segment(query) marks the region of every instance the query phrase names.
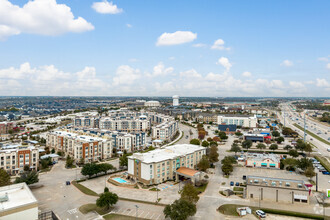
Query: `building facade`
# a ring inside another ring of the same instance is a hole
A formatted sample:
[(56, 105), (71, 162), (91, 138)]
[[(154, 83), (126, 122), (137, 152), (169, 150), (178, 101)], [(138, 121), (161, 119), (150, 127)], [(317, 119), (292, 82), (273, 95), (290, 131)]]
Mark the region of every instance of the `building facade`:
[(13, 130), (13, 129), (15, 126), (16, 125), (12, 122), (0, 122), (0, 134), (8, 134), (9, 132), (9, 131)]
[(196, 145), (184, 144), (174, 145), (161, 149), (158, 149), (144, 153), (135, 153), (131, 156), (128, 157), (128, 175), (137, 181), (142, 183), (146, 185), (158, 184), (168, 180), (173, 180), (176, 176), (176, 170), (181, 167), (185, 167), (195, 169), (202, 156), (206, 154), (206, 148)]
[(160, 107), (161, 105), (159, 101), (148, 101), (144, 103), (144, 106), (147, 107)]
[(304, 181), (300, 180), (285, 179), (265, 177), (252, 176), (248, 176), (247, 178), (246, 197), (249, 199), (263, 201), (267, 201), (279, 203), (286, 203), (291, 204), (298, 203), (309, 204), (309, 199), (310, 191), (305, 185)]
[(236, 125), (238, 126), (252, 128), (257, 127), (258, 123), (257, 118), (256, 116), (245, 116), (247, 117), (241, 116), (232, 116), (218, 115), (217, 119), (217, 123), (219, 124), (232, 125)]
[(33, 170), (37, 170), (38, 169), (39, 159), (39, 151), (36, 147), (32, 146), (12, 145), (6, 145), (1, 147), (0, 148), (0, 169), (3, 169), (12, 175), (15, 175), (19, 173), (24, 171), (24, 166), (29, 166), (29, 168)]
[(274, 154), (265, 154), (249, 153), (246, 157), (245, 162), (245, 166), (249, 167), (262, 168), (273, 168), (280, 169), (280, 160), (282, 158), (278, 155)]

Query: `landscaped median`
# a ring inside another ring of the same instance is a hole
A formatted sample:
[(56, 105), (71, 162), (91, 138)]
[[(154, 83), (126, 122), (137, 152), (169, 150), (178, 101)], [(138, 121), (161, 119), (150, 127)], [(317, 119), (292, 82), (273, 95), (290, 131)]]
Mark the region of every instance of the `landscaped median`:
[[(249, 206), (247, 207), (251, 208), (253, 214), (256, 215), (255, 212), (255, 211), (260, 209), (268, 214), (274, 214), (286, 216), (291, 216), (303, 218), (314, 219), (322, 220), (325, 218), (321, 215), (318, 215), (314, 214), (304, 213), (292, 211), (281, 210), (275, 209), (261, 208)], [(245, 207), (247, 206), (232, 204), (227, 204), (220, 206), (217, 210), (224, 215), (239, 216), (236, 210), (239, 207)]]
[(315, 156), (315, 159), (317, 159), (325, 169), (329, 172), (330, 172), (330, 164), (327, 160), (327, 159), (321, 156)]
[(120, 214), (111, 213), (103, 216), (102, 217), (106, 220), (147, 220), (144, 218), (138, 218), (131, 216), (122, 215)]
[(78, 189), (85, 194), (91, 196), (99, 196), (97, 193), (86, 187), (76, 182), (77, 181), (72, 181), (72, 184)]
[[(329, 142), (326, 140), (311, 132), (307, 130), (306, 129), (306, 133), (310, 135), (320, 141), (326, 144), (330, 145), (330, 142)], [(299, 129), (303, 131), (304, 131), (304, 128), (295, 123), (294, 126), (295, 126)]]

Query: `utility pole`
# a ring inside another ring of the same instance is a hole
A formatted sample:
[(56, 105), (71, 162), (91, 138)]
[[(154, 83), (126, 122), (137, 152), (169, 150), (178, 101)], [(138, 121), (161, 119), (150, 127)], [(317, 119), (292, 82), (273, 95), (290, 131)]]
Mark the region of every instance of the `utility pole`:
[(140, 208), (136, 205), (135, 204), (136, 210), (136, 218), (135, 219), (137, 220), (138, 214), (138, 208)]
[(305, 111), (304, 118), (304, 142), (306, 142), (306, 119), (305, 121), (306, 116), (306, 112)]
[(158, 204), (158, 185), (156, 185), (157, 198), (157, 201), (156, 201)]

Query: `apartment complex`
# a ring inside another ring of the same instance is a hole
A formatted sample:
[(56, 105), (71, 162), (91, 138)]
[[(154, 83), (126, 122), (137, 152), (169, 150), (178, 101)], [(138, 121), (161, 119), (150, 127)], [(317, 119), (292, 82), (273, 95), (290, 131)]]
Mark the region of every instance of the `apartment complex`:
[(12, 145), (5, 145), (1, 147), (0, 148), (0, 170), (1, 168), (5, 170), (9, 173), (9, 174), (14, 175), (24, 171), (24, 166), (28, 165), (30, 169), (37, 170), (39, 162), (39, 151), (36, 147), (32, 146)]
[(8, 134), (10, 130), (14, 130), (13, 129), (15, 126), (16, 125), (12, 122), (0, 122), (0, 134)]
[(174, 117), (169, 116), (161, 114), (153, 113), (149, 113), (150, 122), (155, 125), (152, 128), (152, 138), (165, 141), (165, 140), (169, 140), (174, 137), (176, 133), (178, 130), (178, 123), (179, 122), (175, 121)]
[(181, 144), (179, 145), (173, 145), (162, 149), (158, 149), (145, 153), (135, 153), (131, 156), (128, 157), (128, 175), (137, 181), (147, 185), (156, 184), (162, 183), (167, 180), (173, 180), (176, 176), (176, 171), (181, 167), (195, 169), (202, 156), (206, 154), (206, 148), (197, 145), (185, 144)]
[(96, 116), (79, 116), (74, 118), (74, 125), (75, 127), (86, 128), (99, 128), (99, 123), (100, 117)]
[(99, 124), (99, 128), (102, 129), (106, 129), (112, 131), (133, 132), (145, 132), (149, 130), (150, 128), (150, 123), (148, 120), (147, 116), (141, 115), (142, 116), (134, 117), (122, 117), (124, 116), (116, 117), (105, 117), (100, 119)]
[(241, 115), (235, 116), (237, 115), (228, 116), (222, 115), (218, 115), (217, 120), (217, 124), (234, 125), (251, 128), (257, 127), (258, 123), (257, 117), (255, 116), (247, 116)]
[(0, 200), (1, 204), (0, 215), (0, 219), (5, 220), (12, 220), (25, 219), (38, 220), (38, 202), (25, 182), (16, 184), (0, 187)]
[(94, 136), (88, 135), (84, 135), (81, 131), (81, 133), (62, 130), (56, 130), (47, 134), (47, 147), (53, 148), (57, 151), (61, 151), (65, 153), (65, 156), (70, 155), (74, 160), (79, 161), (83, 158), (85, 162), (95, 161), (109, 158), (112, 156), (113, 146), (111, 138), (105, 138)]
[(292, 204), (297, 203), (309, 203), (310, 190), (308, 188), (302, 180), (283, 179), (277, 178), (264, 177), (254, 176), (247, 176), (247, 183), (246, 194), (247, 198), (256, 200), (265, 201), (277, 202), (282, 203), (288, 203)]

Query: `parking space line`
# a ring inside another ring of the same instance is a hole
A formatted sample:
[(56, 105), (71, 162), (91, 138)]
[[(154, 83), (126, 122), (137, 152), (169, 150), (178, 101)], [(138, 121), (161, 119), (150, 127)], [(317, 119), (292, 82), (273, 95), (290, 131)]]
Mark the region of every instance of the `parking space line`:
[(131, 212), (135, 211), (132, 209), (131, 210), (128, 214), (127, 212), (127, 215), (131, 215)]
[(158, 219), (161, 215), (160, 213), (159, 216), (155, 219), (157, 220), (158, 220)]
[(153, 219), (153, 216), (156, 214), (154, 213), (153, 213), (150, 219)]
[(143, 211), (137, 216), (140, 217), (140, 215), (141, 215), (145, 212)]

